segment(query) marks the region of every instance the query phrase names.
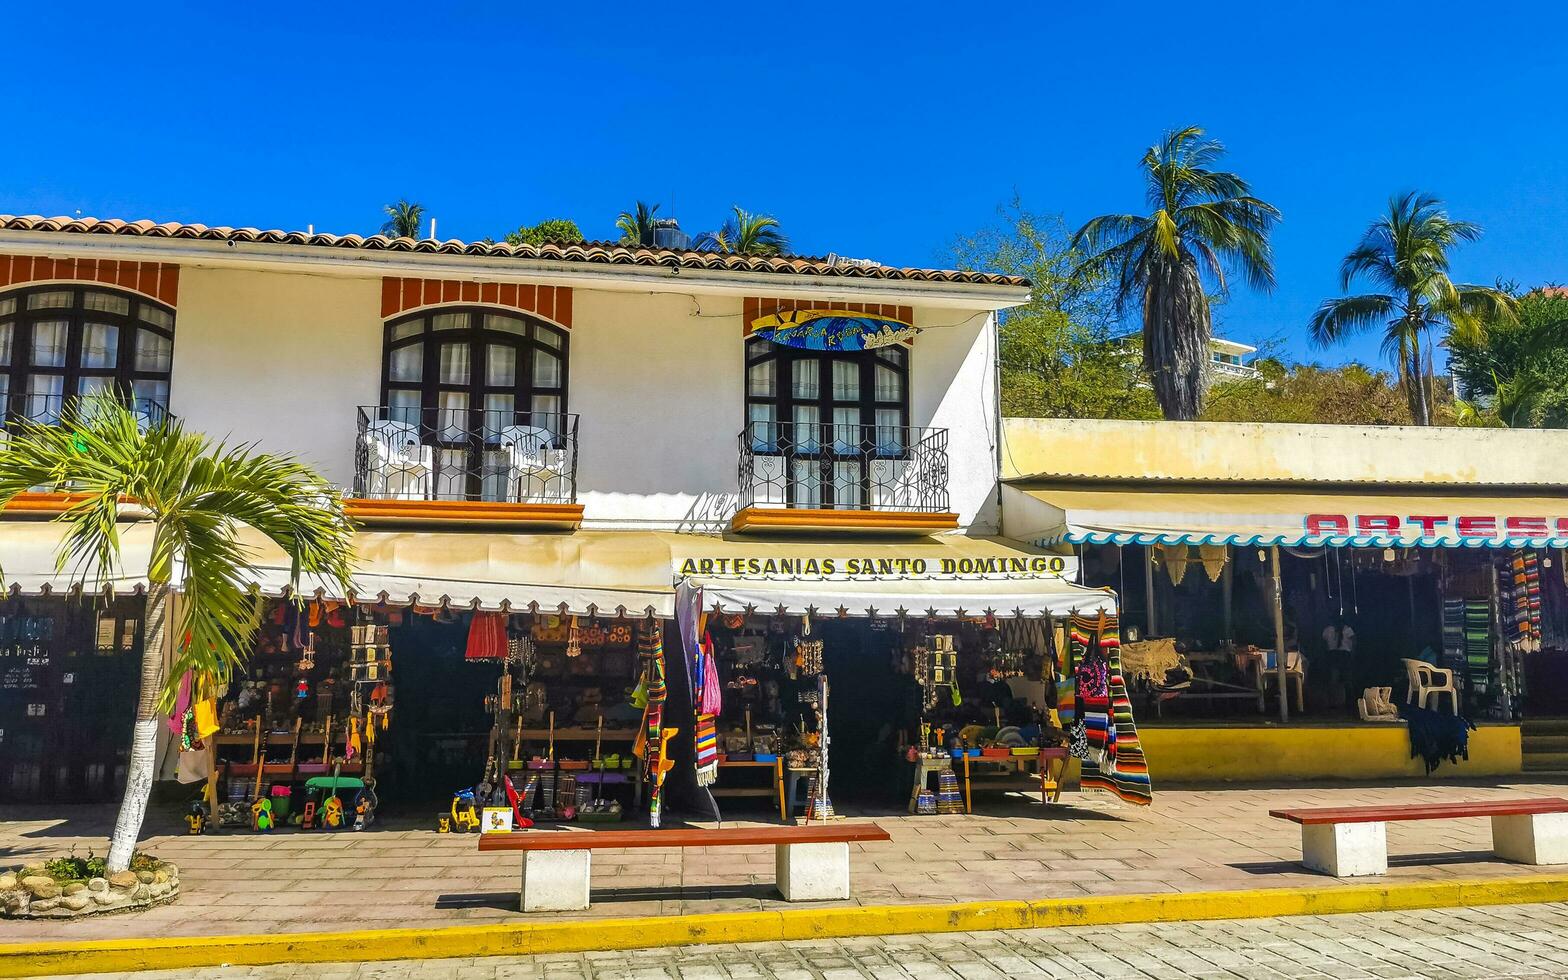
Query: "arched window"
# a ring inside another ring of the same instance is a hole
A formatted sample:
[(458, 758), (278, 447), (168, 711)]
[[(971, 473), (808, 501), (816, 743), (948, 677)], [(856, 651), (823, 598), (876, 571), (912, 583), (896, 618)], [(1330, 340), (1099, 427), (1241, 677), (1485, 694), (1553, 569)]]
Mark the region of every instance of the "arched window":
[(747, 441), (753, 454), (777, 455), (787, 462), (787, 505), (798, 507), (860, 508), (875, 504), (882, 491), (882, 473), (891, 469), (874, 463), (904, 456), (910, 443), (908, 386), (909, 348), (896, 344), (864, 352), (826, 352), (798, 349), (755, 338), (746, 344)]
[(516, 440), (540, 429), (549, 434), (549, 448), (560, 450), (562, 440), (572, 436), (567, 411), (568, 339), (566, 332), (531, 316), (481, 307), (445, 307), (391, 320), (386, 327), (383, 369), (383, 417), (395, 423), (416, 427), (420, 444), (433, 449), (431, 484), (423, 495), (440, 499), (518, 500), (514, 460), (509, 456)]
[(164, 416), (169, 396), (175, 318), (172, 309), (144, 297), (91, 285), (53, 284), (0, 293), (0, 401), (9, 417), (56, 423), (69, 400), (109, 390), (152, 419)]

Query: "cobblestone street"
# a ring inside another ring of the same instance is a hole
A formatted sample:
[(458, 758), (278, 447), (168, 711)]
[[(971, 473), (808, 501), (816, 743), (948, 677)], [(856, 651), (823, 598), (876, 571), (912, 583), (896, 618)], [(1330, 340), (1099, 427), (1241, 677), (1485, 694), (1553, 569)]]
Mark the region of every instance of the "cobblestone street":
[[(1568, 974), (1568, 903), (1351, 915), (891, 937), (537, 956), (360, 964), (318, 964), (201, 970), (199, 976), (216, 980), (584, 980), (905, 980), (1024, 980), (1028, 978), (1126, 978), (1130, 980), (1319, 978), (1397, 980), (1481, 980), (1485, 978), (1558, 978)], [(188, 980), (194, 973), (184, 970), (122, 975), (128, 980)]]

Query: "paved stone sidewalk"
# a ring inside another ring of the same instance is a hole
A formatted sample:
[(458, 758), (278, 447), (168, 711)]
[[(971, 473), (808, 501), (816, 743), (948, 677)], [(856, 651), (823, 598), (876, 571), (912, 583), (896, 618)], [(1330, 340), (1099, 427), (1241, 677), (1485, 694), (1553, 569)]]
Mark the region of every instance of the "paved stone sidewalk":
[[(662, 950), (390, 963), (291, 965), (201, 971), (214, 980), (589, 980), (1000, 980), (1125, 978), (1129, 980), (1323, 978), (1338, 980), (1457, 980), (1467, 978), (1559, 978), (1568, 973), (1568, 904), (1335, 916), (888, 937), (738, 946), (699, 946)], [(188, 970), (123, 975), (123, 980), (187, 980)]]
[[(1152, 808), (1129, 807), (1068, 793), (1059, 807), (993, 797), (979, 800), (983, 814), (911, 817), (901, 811), (859, 814), (887, 827), (893, 840), (852, 846), (854, 902), (871, 905), (1334, 885), (1299, 866), (1299, 827), (1266, 817), (1269, 808), (1294, 805), (1393, 804), (1519, 796), (1568, 796), (1564, 784), (1536, 780), (1463, 784), (1439, 782), (1390, 787), (1306, 786), (1282, 789), (1158, 790)], [(438, 835), (425, 825), (385, 823), (368, 832), (183, 835), (173, 809), (149, 817), (147, 848), (181, 865), (183, 893), (179, 903), (142, 912), (72, 923), (0, 922), (0, 941), (185, 936), (474, 924), (537, 920), (516, 911), (520, 861), (515, 854), (478, 854), (473, 835)], [(583, 917), (686, 914), (786, 907), (774, 889), (771, 847), (729, 849), (604, 851), (593, 854), (594, 908)], [(1392, 881), (1410, 881), (1539, 874), (1543, 870), (1499, 861), (1490, 856), (1490, 823), (1478, 819), (1389, 825)], [(28, 809), (0, 807), (0, 864), (105, 847), (113, 808)]]

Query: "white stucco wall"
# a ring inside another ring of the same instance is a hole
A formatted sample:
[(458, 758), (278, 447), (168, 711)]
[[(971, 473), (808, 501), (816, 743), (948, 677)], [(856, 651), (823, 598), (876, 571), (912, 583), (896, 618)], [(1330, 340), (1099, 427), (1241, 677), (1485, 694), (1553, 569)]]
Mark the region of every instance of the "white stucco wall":
[(185, 267), (181, 271), (169, 408), (192, 427), (216, 437), (260, 444), (265, 449), (296, 454), (322, 471), (334, 484), (352, 484), (358, 406), (375, 404), (380, 396), (382, 328), (379, 279), (355, 279)]
[[(740, 297), (577, 289), (570, 337), (569, 410), (579, 415), (578, 500), (585, 505), (585, 526), (718, 530), (733, 516), (737, 489), (738, 447), (744, 416), (744, 338)], [(170, 409), (201, 431), (300, 455), (341, 486), (352, 483), (357, 407), (379, 402), (381, 359), (380, 280), (187, 267), (182, 269)], [(974, 533), (995, 533), (996, 419), (992, 318), (984, 312), (915, 308), (915, 323), (924, 328), (911, 351), (911, 425), (949, 428), (950, 493), (962, 527)]]

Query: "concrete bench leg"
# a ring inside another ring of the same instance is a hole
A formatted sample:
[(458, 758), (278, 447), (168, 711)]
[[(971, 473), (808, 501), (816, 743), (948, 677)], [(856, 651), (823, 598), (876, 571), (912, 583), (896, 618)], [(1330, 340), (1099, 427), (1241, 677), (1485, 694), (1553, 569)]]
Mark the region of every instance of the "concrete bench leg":
[(1551, 813), (1501, 816), (1492, 816), (1493, 850), (1497, 856), (1510, 861), (1534, 865), (1549, 865), (1568, 864), (1568, 814)]
[(521, 885), (521, 908), (523, 912), (587, 910), (590, 906), (590, 880), (591, 850), (562, 850), (558, 851), (524, 851)]
[(786, 901), (847, 900), (850, 896), (850, 869), (849, 846), (847, 842), (830, 843), (788, 844), (776, 845), (776, 877), (777, 887)]
[(1384, 875), (1388, 870), (1386, 824), (1382, 822), (1315, 824), (1302, 826), (1303, 864), (1309, 869), (1337, 877)]

